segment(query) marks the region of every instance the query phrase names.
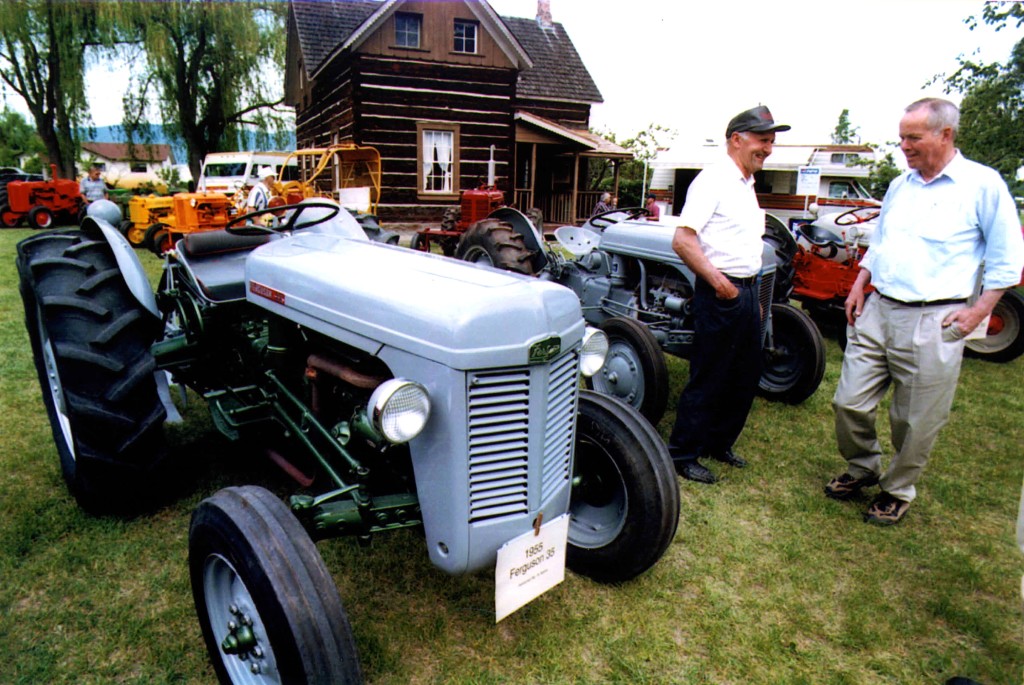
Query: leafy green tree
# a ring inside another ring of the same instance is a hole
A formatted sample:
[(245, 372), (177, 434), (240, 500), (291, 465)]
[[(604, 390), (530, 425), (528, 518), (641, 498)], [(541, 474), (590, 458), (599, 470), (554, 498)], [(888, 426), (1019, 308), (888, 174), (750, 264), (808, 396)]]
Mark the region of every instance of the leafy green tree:
[[(658, 151), (673, 140), (677, 134), (675, 130), (652, 123), (636, 135), (621, 142), (617, 141), (615, 135), (609, 132), (595, 132), (603, 137), (630, 151), (633, 155), (633, 159), (621, 163), (619, 181), (619, 207), (637, 207), (643, 205), (643, 187), (649, 187), (652, 171), (649, 166), (650, 161), (655, 157)], [(592, 190), (612, 190), (613, 176), (612, 163), (608, 160), (602, 160), (590, 167), (589, 186)]]
[[(1005, 64), (977, 62), (969, 59), (959, 58), (959, 68), (952, 74), (944, 77), (946, 92), (962, 92), (960, 127), (956, 143), (966, 156), (998, 169), (1012, 188), (1020, 192), (1021, 184), (1017, 179), (1017, 172), (1024, 164), (1024, 38), (1015, 44)], [(983, 23), (1000, 30), (1020, 30), (1024, 22), (1024, 5), (1017, 3), (986, 3), (980, 19), (972, 16), (966, 20), (972, 31)]]
[(144, 65), (125, 96), (125, 128), (132, 141), (148, 142), (145, 122), (154, 102), (164, 123), (164, 130), (186, 145), (189, 168), (194, 178), (198, 178), (203, 158), (208, 152), (238, 148), (242, 127), (254, 127), (258, 144), (269, 141), (268, 131), (281, 131), (286, 120), (286, 110), (277, 108), (283, 101), (279, 79), (284, 67), (286, 2), (216, 2), (208, 0), (170, 0), (159, 2), (124, 2), (103, 4), (103, 9), (121, 29), (125, 40), (139, 40), (143, 51), (139, 61)]
[(96, 3), (53, 0), (5, 0), (0, 11), (0, 79), (25, 101), (50, 161), (55, 164), (63, 177), (74, 178), (78, 143), (76, 133), (79, 126), (89, 120), (85, 92), (84, 73), (89, 45), (96, 41)]
[(23, 162), (21, 158), (39, 154), (45, 151), (43, 143), (35, 130), (20, 113), (9, 109), (5, 107), (0, 113), (0, 166), (22, 166), (23, 163), (31, 166), (39, 166), (38, 160), (33, 164), (31, 157), (28, 161)]
[(857, 143), (860, 139), (858, 133), (859, 127), (852, 126), (849, 117), (849, 110), (844, 108), (839, 116), (837, 124), (832, 134), (831, 139), (833, 144), (846, 144)]
[(866, 181), (867, 189), (873, 198), (880, 199), (884, 198), (890, 183), (902, 173), (895, 163), (892, 151), (888, 151), (878, 159), (876, 153), (876, 160), (869, 165), (869, 174)]

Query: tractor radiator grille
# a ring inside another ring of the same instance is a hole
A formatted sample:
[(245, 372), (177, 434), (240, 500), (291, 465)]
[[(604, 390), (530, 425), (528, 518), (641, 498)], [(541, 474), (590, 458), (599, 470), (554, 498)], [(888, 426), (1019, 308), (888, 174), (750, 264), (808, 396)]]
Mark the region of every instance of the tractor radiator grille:
[(578, 390), (578, 356), (573, 352), (555, 360), (549, 368), (547, 405), (541, 490), (542, 501), (546, 501), (570, 476), (571, 463)]
[[(469, 519), (473, 522), (526, 513), (529, 509), (530, 481), (530, 431), (543, 430), (543, 438), (533, 440), (543, 451), (543, 460), (539, 470), (533, 471), (540, 474), (540, 494), (542, 501), (569, 478), (577, 394), (577, 354), (573, 352), (556, 360), (546, 367), (534, 366), (473, 373), (469, 380)], [(531, 389), (546, 395), (535, 399), (536, 413), (530, 421)]]
[(762, 273), (759, 283), (759, 300), (762, 312), (761, 329), (761, 334), (762, 346), (764, 343), (771, 310), (775, 276), (775, 271), (766, 273)]

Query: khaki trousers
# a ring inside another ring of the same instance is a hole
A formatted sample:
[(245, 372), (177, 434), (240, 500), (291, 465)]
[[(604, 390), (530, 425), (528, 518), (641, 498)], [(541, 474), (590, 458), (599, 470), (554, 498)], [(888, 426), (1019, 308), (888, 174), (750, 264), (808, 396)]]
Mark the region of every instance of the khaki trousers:
[[(849, 464), (849, 474), (858, 478), (873, 474), (879, 476), (881, 489), (899, 500), (912, 501), (916, 496), (915, 485), (925, 466), (939, 430), (947, 421), (955, 392), (965, 344), (963, 339), (943, 341), (942, 321), (948, 314), (964, 305), (909, 307), (888, 301), (872, 293), (855, 325), (847, 328), (848, 339), (841, 374), (833, 401), (838, 449)], [(893, 391), (889, 414), (895, 453), (886, 470), (882, 471), (882, 449), (877, 437), (876, 409), (891, 384)]]

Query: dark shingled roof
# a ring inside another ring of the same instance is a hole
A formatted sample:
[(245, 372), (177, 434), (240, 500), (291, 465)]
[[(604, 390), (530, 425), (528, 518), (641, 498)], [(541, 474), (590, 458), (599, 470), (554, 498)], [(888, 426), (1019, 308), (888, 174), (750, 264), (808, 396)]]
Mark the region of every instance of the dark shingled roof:
[(604, 102), (601, 94), (578, 54), (571, 40), (560, 23), (554, 22), (550, 28), (542, 28), (535, 19), (508, 17), (501, 17), (503, 21), (517, 40), (528, 53), (534, 68), (520, 72), (516, 93), (522, 98), (558, 99), (594, 103)]
[[(535, 65), (519, 74), (517, 93), (521, 98), (554, 99), (593, 103), (603, 102), (602, 96), (561, 24), (554, 22), (550, 28), (541, 28), (534, 18), (500, 17)], [(348, 0), (338, 1), (292, 0), (291, 5), (296, 24), (300, 46), (307, 74), (311, 75), (323, 66), (324, 61), (360, 27), (383, 4), (377, 0)]]
[(307, 74), (314, 74), (323, 64), (324, 60), (376, 11), (381, 7), (382, 3), (376, 0), (346, 0), (341, 2), (317, 0), (293, 0), (291, 4), (296, 23), (300, 46)]

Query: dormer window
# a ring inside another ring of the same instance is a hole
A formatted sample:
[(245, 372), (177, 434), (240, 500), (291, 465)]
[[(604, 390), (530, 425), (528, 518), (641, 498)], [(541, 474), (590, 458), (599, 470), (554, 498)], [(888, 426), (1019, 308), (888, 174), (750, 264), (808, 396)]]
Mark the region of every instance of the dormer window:
[(453, 51), (460, 53), (471, 53), (475, 54), (477, 51), (477, 43), (478, 23), (471, 21), (456, 19), (454, 22), (454, 44)]
[(399, 47), (414, 48), (419, 48), (422, 24), (422, 15), (418, 14), (399, 12), (395, 14), (395, 45)]

